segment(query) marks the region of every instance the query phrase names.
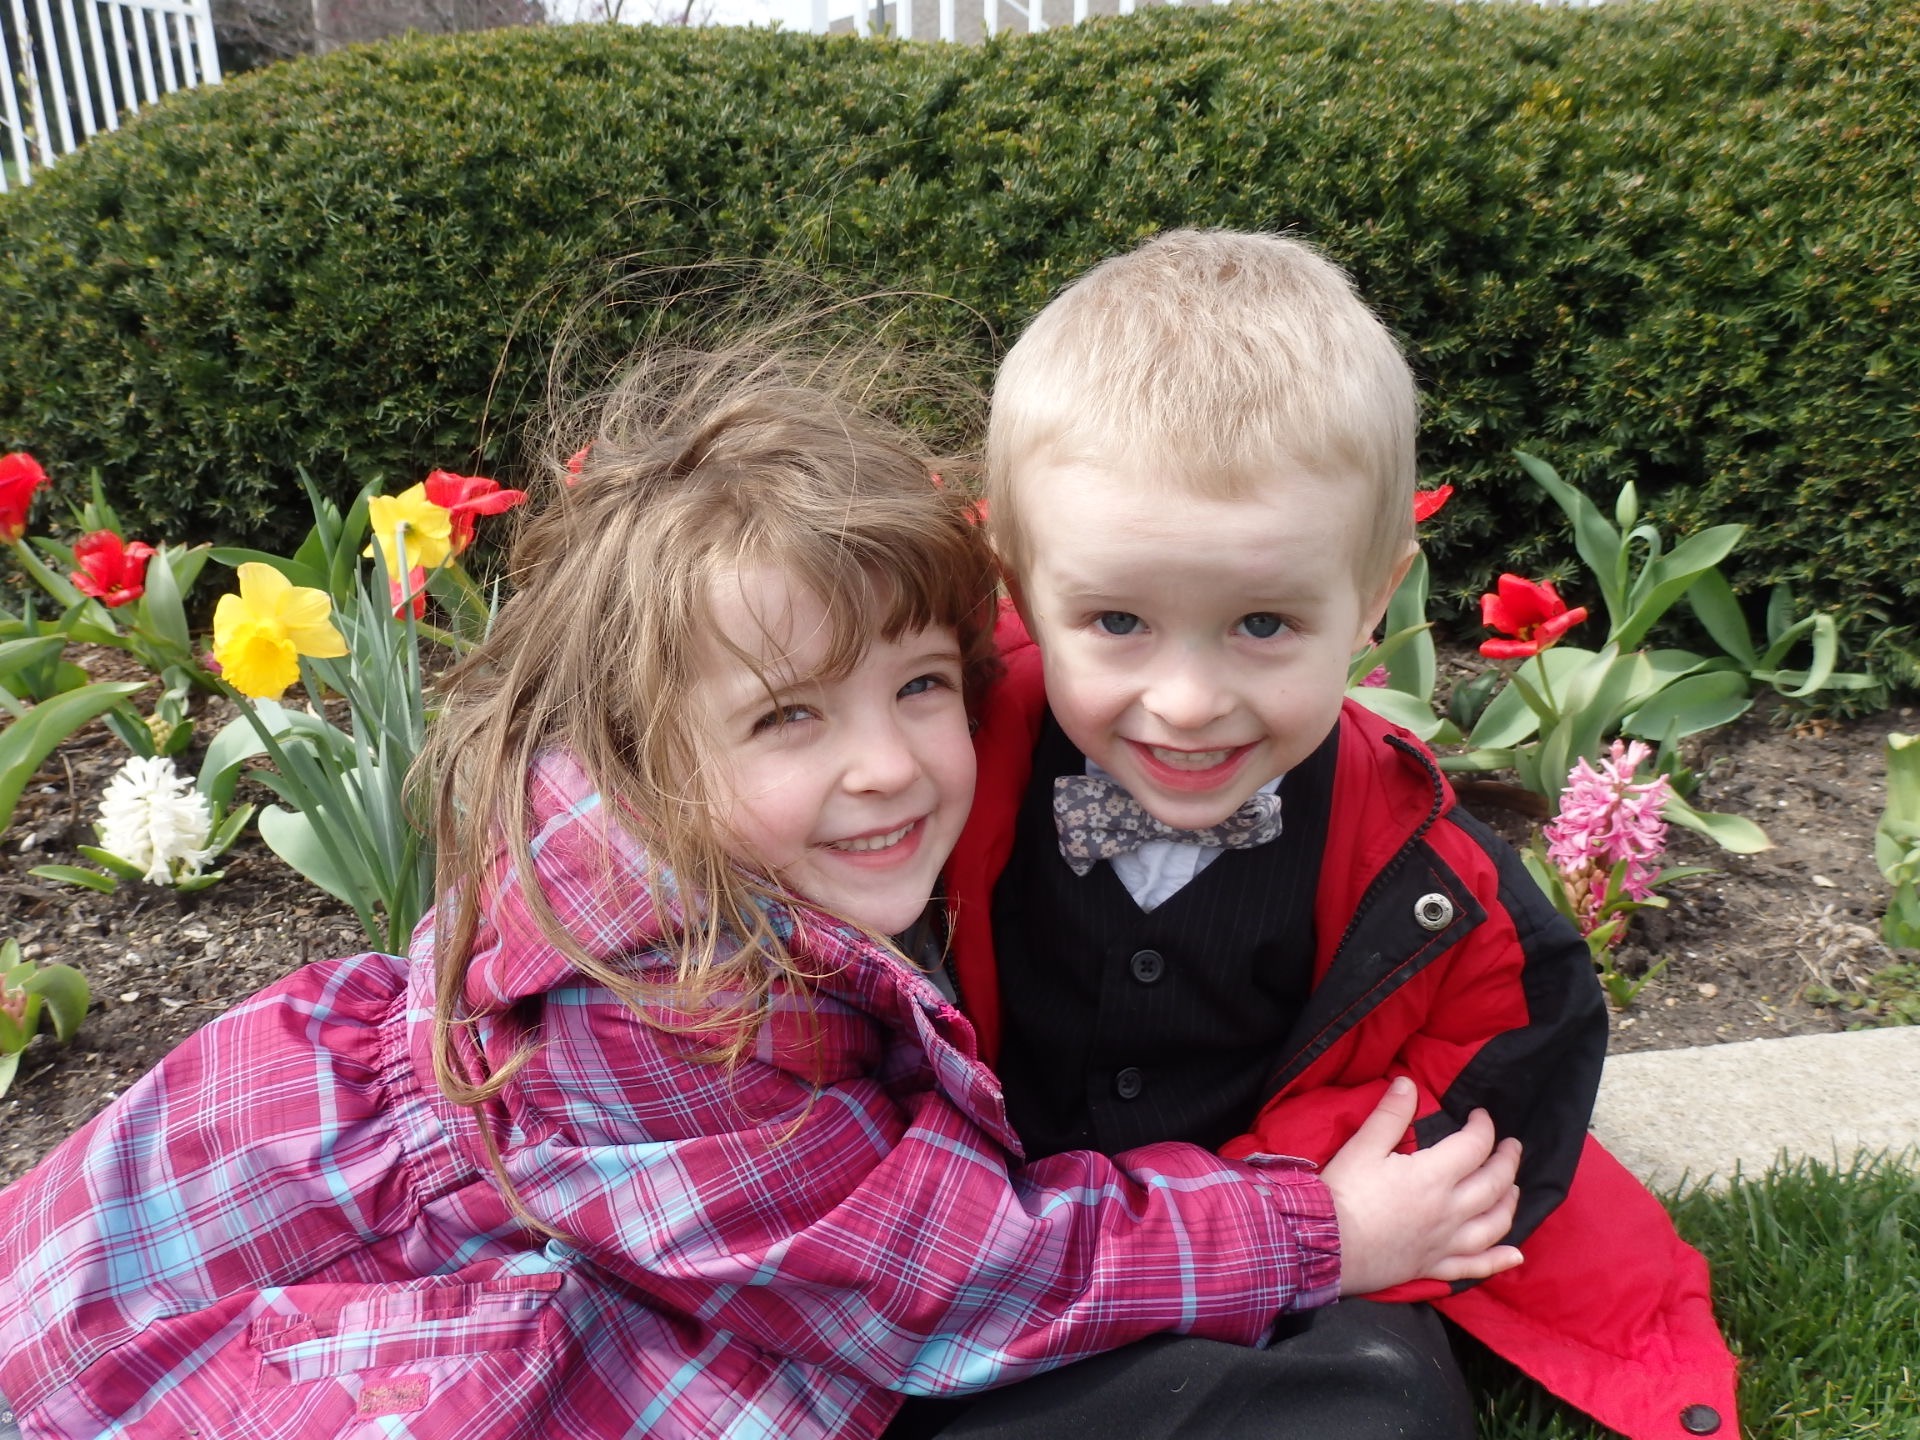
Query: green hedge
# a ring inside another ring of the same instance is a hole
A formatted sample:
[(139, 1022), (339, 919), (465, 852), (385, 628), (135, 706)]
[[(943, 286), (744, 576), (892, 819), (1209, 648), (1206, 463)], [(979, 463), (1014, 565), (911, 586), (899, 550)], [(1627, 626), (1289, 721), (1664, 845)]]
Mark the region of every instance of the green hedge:
[(1423, 451), (1427, 476), (1462, 488), (1430, 539), (1456, 604), (1505, 564), (1552, 572), (1568, 560), (1563, 528), (1507, 456), (1520, 445), (1604, 497), (1632, 477), (1669, 525), (1746, 520), (1745, 586), (1787, 577), (1846, 615), (1849, 637), (1910, 683), (1920, 675), (1920, 523), (1910, 497), (1920, 469), (1920, 207), (1911, 167), (1920, 118), (1920, 9), (1898, 3), (1623, 3), (1593, 9), (1363, 0), (1155, 12), (971, 49), (730, 31), (550, 29), (401, 42), (273, 69), (170, 102), (0, 202), (0, 445), (28, 445), (63, 470), (99, 465), (118, 497), (154, 527), (273, 538), (298, 524), (297, 467), (339, 490), (444, 464), (510, 475), (558, 324), (606, 281), (672, 260), (770, 256), (846, 286), (913, 286), (953, 298), (927, 321), (965, 341), (980, 379), (998, 347), (1069, 276), (1161, 227), (1191, 223), (1298, 230), (1342, 259), (1407, 341), (1430, 396)]

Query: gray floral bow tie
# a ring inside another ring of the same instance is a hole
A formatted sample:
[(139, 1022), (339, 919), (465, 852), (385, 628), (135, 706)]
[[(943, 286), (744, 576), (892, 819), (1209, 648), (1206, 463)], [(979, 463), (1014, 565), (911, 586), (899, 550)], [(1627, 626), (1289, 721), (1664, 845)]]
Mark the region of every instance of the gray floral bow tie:
[(1258, 791), (1221, 823), (1199, 830), (1177, 830), (1152, 817), (1126, 789), (1106, 776), (1082, 775), (1059, 776), (1054, 783), (1054, 812), (1062, 856), (1076, 875), (1085, 876), (1099, 860), (1135, 851), (1151, 841), (1164, 839), (1226, 849), (1250, 848), (1271, 841), (1281, 834), (1280, 797)]

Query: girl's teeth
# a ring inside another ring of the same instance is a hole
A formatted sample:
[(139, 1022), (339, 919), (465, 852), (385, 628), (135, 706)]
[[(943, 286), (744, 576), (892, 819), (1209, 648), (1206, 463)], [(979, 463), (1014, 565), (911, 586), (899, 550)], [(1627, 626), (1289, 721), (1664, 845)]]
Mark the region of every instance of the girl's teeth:
[(852, 852), (868, 852), (891, 848), (901, 842), (913, 828), (912, 822), (894, 831), (880, 836), (860, 838), (841, 842), (832, 842), (828, 848)]
[(1149, 751), (1160, 761), (1174, 768), (1198, 770), (1208, 769), (1224, 763), (1234, 752), (1230, 749), (1196, 752), (1172, 750), (1149, 746)]

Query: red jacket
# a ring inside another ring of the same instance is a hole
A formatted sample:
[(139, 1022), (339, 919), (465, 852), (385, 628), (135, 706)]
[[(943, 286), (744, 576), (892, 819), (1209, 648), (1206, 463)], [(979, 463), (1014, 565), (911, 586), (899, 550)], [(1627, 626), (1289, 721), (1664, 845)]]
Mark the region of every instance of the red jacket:
[[(1343, 713), (1335, 785), (1316, 909), (1315, 992), (1251, 1132), (1223, 1148), (1228, 1155), (1283, 1154), (1325, 1163), (1371, 1111), (1394, 1074), (1409, 1074), (1420, 1088), (1420, 1113), (1407, 1143), (1433, 1144), (1475, 1105), (1487, 1105), (1504, 1133), (1521, 1133), (1535, 1181), (1523, 1174), (1523, 1215), (1537, 1220), (1521, 1267), (1454, 1294), (1434, 1281), (1399, 1287), (1385, 1298), (1432, 1300), (1443, 1313), (1556, 1394), (1634, 1440), (1687, 1440), (1696, 1435), (1736, 1436), (1734, 1364), (1712, 1316), (1705, 1260), (1678, 1237), (1663, 1206), (1589, 1135), (1575, 1156), (1591, 1102), (1591, 1076), (1554, 1084), (1556, 1056), (1590, 1036), (1586, 993), (1529, 958), (1546, 943), (1503, 898), (1502, 885), (1532, 886), (1509, 852), (1455, 814), (1453, 794), (1427, 752), (1407, 733), (1349, 702)], [(988, 1061), (999, 1058), (999, 986), (989, 921), (993, 885), (1007, 862), (1045, 706), (1040, 653), (1009, 612), (1000, 635), (1006, 673), (988, 697), (976, 741), (981, 775), (972, 814), (946, 872), (957, 981)], [(1394, 922), (1394, 916), (1437, 891), (1455, 912), (1437, 933)]]

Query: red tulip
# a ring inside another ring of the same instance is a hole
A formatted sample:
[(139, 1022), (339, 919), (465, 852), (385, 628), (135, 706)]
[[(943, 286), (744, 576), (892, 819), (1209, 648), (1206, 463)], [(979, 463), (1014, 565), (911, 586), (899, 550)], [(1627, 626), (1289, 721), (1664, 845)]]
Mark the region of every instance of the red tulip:
[(521, 503), (527, 498), (524, 491), (501, 488), (494, 480), (476, 476), (460, 476), (440, 469), (428, 474), (424, 484), (425, 499), (447, 510), (452, 518), (450, 538), (452, 553), (458, 555), (466, 549), (473, 537), (475, 516), (501, 513)]
[(425, 567), (416, 566), (409, 571), (404, 582), (397, 578), (389, 579), (393, 617), (398, 621), (409, 607), (415, 620), (424, 618), (427, 594), (426, 590), (427, 574)]
[(1417, 490), (1413, 498), (1413, 517), (1416, 524), (1426, 521), (1441, 510), (1453, 494), (1453, 487), (1447, 483), (1429, 490)]
[(22, 450), (0, 456), (0, 539), (10, 542), (18, 541), (26, 531), (28, 511), (34, 494), (47, 480), (44, 470), (31, 455)]
[(115, 532), (103, 530), (84, 535), (74, 546), (74, 559), (78, 568), (69, 577), (77, 590), (115, 609), (141, 598), (148, 561), (155, 553), (152, 547), (142, 542), (127, 543)]
[(1509, 639), (1491, 639), (1481, 643), (1480, 654), (1495, 659), (1517, 659), (1532, 656), (1553, 645), (1570, 629), (1588, 617), (1587, 607), (1569, 608), (1550, 583), (1532, 581), (1510, 573), (1499, 576), (1497, 592), (1482, 596), (1483, 624), (1490, 629), (1505, 633)]

